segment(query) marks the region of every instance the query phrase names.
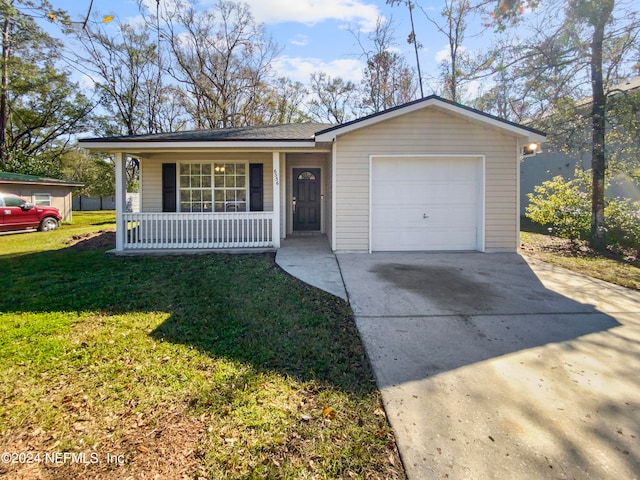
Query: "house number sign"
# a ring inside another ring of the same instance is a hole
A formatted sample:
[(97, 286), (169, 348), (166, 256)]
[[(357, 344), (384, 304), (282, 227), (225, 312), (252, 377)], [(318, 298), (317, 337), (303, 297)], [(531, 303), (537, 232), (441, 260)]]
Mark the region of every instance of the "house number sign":
[(274, 178), (275, 184), (279, 186), (280, 185), (279, 180), (278, 170), (276, 169), (275, 168), (273, 172), (274, 174)]

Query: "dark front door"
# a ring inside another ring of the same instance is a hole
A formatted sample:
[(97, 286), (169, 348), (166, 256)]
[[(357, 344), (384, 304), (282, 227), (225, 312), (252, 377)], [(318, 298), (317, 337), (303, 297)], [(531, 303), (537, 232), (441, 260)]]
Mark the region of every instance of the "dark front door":
[(294, 168), (293, 173), (293, 231), (312, 231), (321, 229), (321, 191), (320, 187), (321, 170), (318, 168)]

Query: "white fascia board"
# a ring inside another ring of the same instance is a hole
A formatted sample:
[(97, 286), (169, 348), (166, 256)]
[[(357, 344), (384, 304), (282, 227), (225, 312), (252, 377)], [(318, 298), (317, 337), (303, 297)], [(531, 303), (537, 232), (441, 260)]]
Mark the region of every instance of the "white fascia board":
[(136, 142), (126, 141), (120, 142), (97, 141), (93, 142), (80, 142), (79, 146), (84, 149), (103, 151), (134, 151), (138, 152), (147, 151), (192, 150), (213, 150), (260, 149), (267, 150), (282, 149), (313, 149), (316, 145), (316, 141), (300, 142), (260, 142), (246, 141), (224, 142), (203, 142), (199, 141), (185, 142)]
[(535, 132), (480, 114), (437, 99), (430, 99), (425, 101), (412, 104), (378, 115), (348, 124), (341, 128), (337, 128), (323, 134), (316, 136), (316, 142), (332, 142), (339, 136), (350, 132), (359, 129), (426, 108), (430, 106), (435, 106), (452, 112), (457, 115), (469, 118), (471, 120), (478, 122), (507, 131), (523, 139), (527, 142), (544, 142), (546, 137)]

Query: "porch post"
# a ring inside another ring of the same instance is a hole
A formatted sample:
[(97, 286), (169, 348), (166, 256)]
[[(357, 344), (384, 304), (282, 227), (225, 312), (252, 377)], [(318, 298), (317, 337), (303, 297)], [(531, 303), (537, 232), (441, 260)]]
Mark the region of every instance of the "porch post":
[(273, 173), (273, 208), (272, 231), (273, 248), (280, 248), (280, 180), (280, 152), (275, 151), (272, 153)]
[(126, 231), (126, 226), (123, 219), (123, 214), (125, 210), (126, 202), (126, 180), (125, 159), (125, 155), (122, 151), (115, 154), (115, 196), (116, 218), (116, 251), (123, 251), (124, 247)]

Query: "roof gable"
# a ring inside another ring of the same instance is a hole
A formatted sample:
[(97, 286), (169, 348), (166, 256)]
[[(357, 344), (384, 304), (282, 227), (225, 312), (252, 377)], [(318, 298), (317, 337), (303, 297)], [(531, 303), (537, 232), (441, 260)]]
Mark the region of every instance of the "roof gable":
[(518, 137), (525, 138), (529, 141), (541, 142), (545, 140), (546, 134), (538, 130), (508, 121), (472, 108), (433, 95), (424, 98), (358, 119), (317, 132), (315, 139), (319, 142), (328, 142), (333, 141), (339, 136), (350, 132), (359, 129), (425, 108), (434, 107), (442, 109), (472, 121), (488, 125), (500, 129), (505, 130)]

